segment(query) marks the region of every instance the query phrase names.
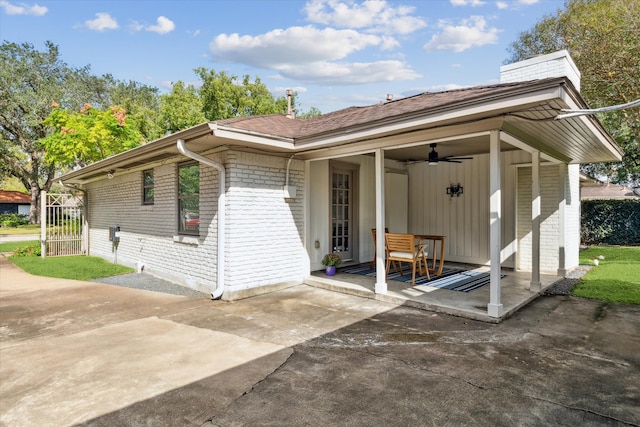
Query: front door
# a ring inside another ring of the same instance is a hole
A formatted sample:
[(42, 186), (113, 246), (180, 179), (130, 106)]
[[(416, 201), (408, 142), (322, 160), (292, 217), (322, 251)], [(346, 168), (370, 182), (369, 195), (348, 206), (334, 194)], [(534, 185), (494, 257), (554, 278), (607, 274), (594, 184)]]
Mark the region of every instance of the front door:
[(333, 252), (338, 254), (345, 261), (353, 261), (356, 249), (357, 235), (357, 230), (356, 215), (357, 209), (355, 204), (357, 188), (357, 181), (358, 165), (336, 162), (332, 162), (331, 171), (331, 194), (330, 201), (331, 205), (330, 209), (331, 213), (331, 247)]

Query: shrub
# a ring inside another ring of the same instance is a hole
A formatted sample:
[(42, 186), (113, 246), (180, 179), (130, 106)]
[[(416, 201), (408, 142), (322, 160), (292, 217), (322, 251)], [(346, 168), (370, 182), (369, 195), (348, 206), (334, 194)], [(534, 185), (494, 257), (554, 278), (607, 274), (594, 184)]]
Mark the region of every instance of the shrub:
[(586, 200), (581, 202), (581, 242), (586, 245), (595, 245), (599, 244), (636, 246), (640, 244), (640, 200)]
[(15, 257), (37, 257), (41, 256), (41, 247), (40, 242), (36, 244), (32, 244), (25, 246), (16, 249), (13, 255)]
[(17, 227), (21, 225), (25, 225), (28, 224), (28, 217), (25, 215), (14, 213), (6, 214), (0, 214), (0, 226), (5, 227)]

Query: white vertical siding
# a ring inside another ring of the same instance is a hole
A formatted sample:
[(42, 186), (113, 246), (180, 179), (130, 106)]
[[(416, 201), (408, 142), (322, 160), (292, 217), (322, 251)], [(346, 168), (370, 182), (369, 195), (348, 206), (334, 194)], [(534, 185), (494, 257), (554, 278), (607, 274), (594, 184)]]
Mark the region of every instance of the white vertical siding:
[[(489, 155), (478, 155), (461, 163), (439, 163), (436, 167), (424, 163), (409, 165), (409, 232), (416, 234), (446, 235), (445, 256), (447, 260), (484, 264), (489, 263), (489, 189), (488, 185), (489, 169)], [(514, 251), (515, 231), (514, 217), (515, 213), (515, 193), (513, 164), (528, 161), (528, 154), (521, 151), (502, 152), (502, 174), (503, 216), (501, 236), (506, 257), (505, 266), (513, 265), (515, 261), (511, 255)], [(459, 197), (451, 197), (446, 194), (446, 188), (452, 184), (460, 183), (464, 189), (464, 194)]]

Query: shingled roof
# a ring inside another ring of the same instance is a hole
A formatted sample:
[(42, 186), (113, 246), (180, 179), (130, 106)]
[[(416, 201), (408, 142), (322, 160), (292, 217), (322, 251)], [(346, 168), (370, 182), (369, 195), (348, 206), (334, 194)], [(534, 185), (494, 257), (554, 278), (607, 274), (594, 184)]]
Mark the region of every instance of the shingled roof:
[[(318, 135), (337, 130), (351, 128), (378, 122), (382, 120), (391, 120), (409, 115), (416, 115), (427, 111), (432, 112), (441, 108), (467, 101), (512, 93), (514, 89), (530, 87), (539, 84), (541, 80), (534, 81), (481, 86), (433, 93), (428, 92), (391, 101), (362, 107), (350, 107), (323, 115), (306, 119), (293, 119), (281, 114), (232, 118), (216, 121), (220, 125), (263, 134), (295, 139)], [(552, 77), (549, 81), (558, 80)]]
[(31, 195), (27, 194), (17, 191), (10, 191), (0, 190), (0, 203), (8, 203), (27, 204), (31, 204)]

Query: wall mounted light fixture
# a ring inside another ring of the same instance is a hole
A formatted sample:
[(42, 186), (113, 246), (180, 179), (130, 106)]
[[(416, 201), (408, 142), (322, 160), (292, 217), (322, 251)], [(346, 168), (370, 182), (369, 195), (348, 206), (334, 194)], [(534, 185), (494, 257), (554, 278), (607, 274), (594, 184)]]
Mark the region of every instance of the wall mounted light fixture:
[(454, 197), (454, 196), (458, 197), (463, 194), (463, 188), (460, 183), (456, 184), (452, 184), (448, 187), (446, 189), (446, 194), (450, 195), (450, 197)]
[(107, 176), (108, 179), (112, 179), (114, 177), (115, 169), (114, 171), (113, 169), (108, 171)]

